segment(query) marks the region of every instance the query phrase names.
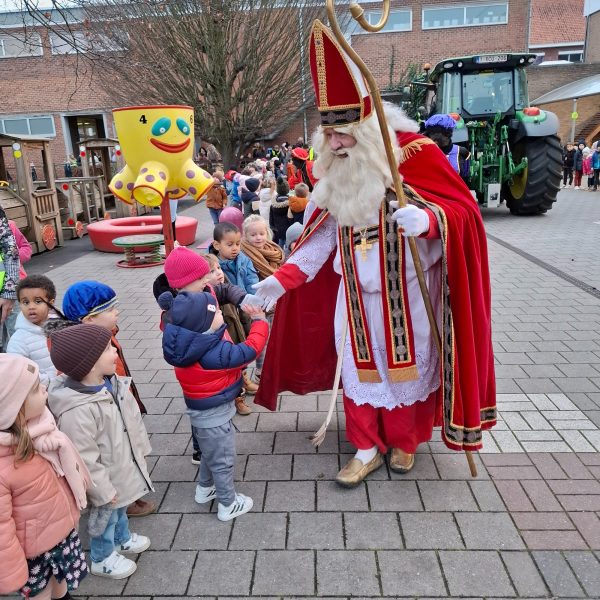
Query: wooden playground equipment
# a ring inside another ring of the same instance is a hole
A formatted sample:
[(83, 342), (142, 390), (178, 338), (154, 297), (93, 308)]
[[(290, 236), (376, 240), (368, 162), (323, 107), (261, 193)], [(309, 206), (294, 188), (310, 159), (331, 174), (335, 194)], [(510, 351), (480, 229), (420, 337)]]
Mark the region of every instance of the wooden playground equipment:
[[(60, 210), (56, 190), (49, 139), (32, 136), (20, 136), (0, 134), (0, 205), (4, 210), (8, 218), (13, 220), (31, 244), (35, 254), (64, 244)], [(43, 181), (35, 181), (30, 166), (34, 164), (40, 165), (40, 154), (44, 177)]]
[(75, 167), (73, 176), (57, 179), (56, 183), (64, 231), (72, 237), (82, 237), (86, 231), (85, 226), (108, 217), (115, 218), (128, 217), (135, 214), (145, 214), (151, 210), (147, 207), (136, 205), (130, 206), (116, 200), (108, 187), (110, 181), (114, 174), (124, 166), (118, 140), (109, 138), (91, 138), (80, 141), (79, 154), (80, 166)]

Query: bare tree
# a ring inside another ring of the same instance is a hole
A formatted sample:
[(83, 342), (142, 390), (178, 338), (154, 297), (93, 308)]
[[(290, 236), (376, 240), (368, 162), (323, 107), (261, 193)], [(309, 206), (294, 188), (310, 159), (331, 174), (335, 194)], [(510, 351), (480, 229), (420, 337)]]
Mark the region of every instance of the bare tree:
[[(96, 75), (118, 103), (190, 104), (194, 107), (198, 133), (221, 151), (225, 164), (231, 163), (249, 143), (283, 127), (297, 116), (299, 110), (311, 101), (312, 93), (306, 48), (312, 22), (316, 18), (325, 18), (323, 0), (117, 0), (106, 0), (96, 3), (85, 0), (54, 0), (55, 11), (38, 9), (34, 0), (23, 0), (26, 9), (38, 26), (43, 25), (94, 65)], [(70, 20), (69, 14), (76, 12), (79, 18)]]

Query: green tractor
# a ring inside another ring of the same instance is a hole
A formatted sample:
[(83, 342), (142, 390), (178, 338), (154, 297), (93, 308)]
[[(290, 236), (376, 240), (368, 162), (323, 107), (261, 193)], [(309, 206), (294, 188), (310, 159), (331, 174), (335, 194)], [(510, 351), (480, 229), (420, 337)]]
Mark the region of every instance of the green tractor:
[(463, 174), (469, 187), (474, 192), (480, 205), (487, 207), (497, 207), (504, 201), (512, 214), (525, 215), (546, 213), (557, 199), (562, 173), (562, 149), (558, 135), (559, 121), (555, 114), (529, 105), (526, 69), (536, 59), (534, 54), (497, 53), (447, 59), (439, 63), (419, 81), (413, 81), (414, 85), (426, 88), (424, 113), (427, 117), (439, 113), (450, 114), (456, 121), (452, 143), (468, 148), (470, 154), (468, 172)]

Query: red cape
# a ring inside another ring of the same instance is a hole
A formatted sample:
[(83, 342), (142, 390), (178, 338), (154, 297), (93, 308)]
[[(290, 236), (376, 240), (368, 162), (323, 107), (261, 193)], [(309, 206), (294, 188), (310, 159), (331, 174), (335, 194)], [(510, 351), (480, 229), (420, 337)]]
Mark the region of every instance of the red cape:
[[(456, 450), (476, 450), (481, 448), (482, 430), (492, 427), (496, 421), (494, 368), (491, 333), (491, 292), (485, 231), (479, 208), (467, 187), (437, 146), (421, 135), (401, 132), (397, 137), (405, 155), (399, 169), (405, 181), (424, 199), (436, 205), (444, 215), (448, 281), (454, 338), (453, 368), (447, 368), (445, 380), (434, 394), (437, 402), (436, 425), (442, 425), (442, 437), (447, 446)], [(333, 254), (313, 281), (287, 292), (278, 302), (268, 346), (260, 386), (254, 402), (272, 410), (276, 409), (277, 395), (283, 391), (304, 394), (332, 389), (337, 356), (334, 341), (334, 313), (340, 277), (332, 270)]]

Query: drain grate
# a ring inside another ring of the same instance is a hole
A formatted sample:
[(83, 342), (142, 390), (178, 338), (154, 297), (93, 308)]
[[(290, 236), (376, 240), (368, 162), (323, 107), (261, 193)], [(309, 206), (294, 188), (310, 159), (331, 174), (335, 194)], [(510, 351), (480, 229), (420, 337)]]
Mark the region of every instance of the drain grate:
[(518, 248), (491, 234), (487, 233), (487, 238), (517, 254), (529, 261), (559, 277), (575, 286), (594, 297), (600, 299), (600, 290), (588, 284), (581, 280), (576, 278), (544, 261)]

